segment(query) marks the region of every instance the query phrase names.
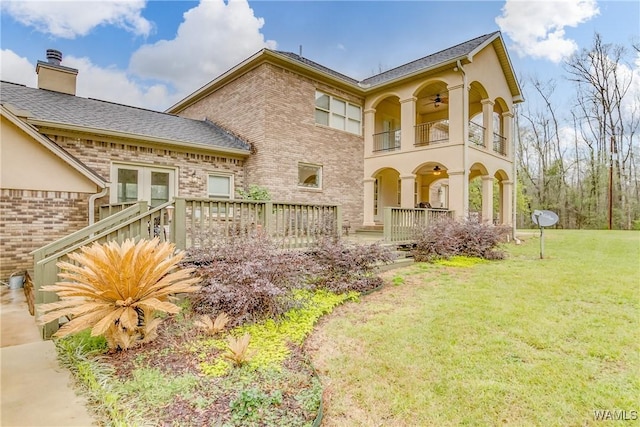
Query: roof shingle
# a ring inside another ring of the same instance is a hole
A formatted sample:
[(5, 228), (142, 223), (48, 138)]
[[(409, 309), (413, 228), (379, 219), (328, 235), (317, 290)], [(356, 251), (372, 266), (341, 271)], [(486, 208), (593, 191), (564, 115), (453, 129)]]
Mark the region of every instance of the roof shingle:
[(177, 142), (206, 145), (212, 148), (241, 150), (249, 152), (251, 146), (245, 141), (207, 120), (194, 120), (170, 114), (88, 98), (84, 98), (52, 91), (25, 87), (25, 86), (2, 81), (0, 92), (0, 104), (9, 104), (21, 110), (26, 110), (32, 119), (89, 128), (96, 131), (102, 130), (127, 133), (142, 137), (159, 138)]

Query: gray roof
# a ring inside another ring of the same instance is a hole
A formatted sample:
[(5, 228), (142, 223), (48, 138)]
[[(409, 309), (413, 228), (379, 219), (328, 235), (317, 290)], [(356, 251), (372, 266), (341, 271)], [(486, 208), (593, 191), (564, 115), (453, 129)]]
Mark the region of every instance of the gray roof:
[(472, 52), (479, 46), (500, 32), (493, 33), (484, 35), (449, 48), (432, 54), (384, 72), (365, 79), (361, 83), (366, 84), (375, 85), (399, 78), (418, 71), (434, 67), (441, 64), (445, 64), (454, 60), (468, 55)]
[(408, 63), (384, 72), (365, 79), (361, 83), (363, 84), (376, 85), (405, 76), (417, 71), (434, 67), (468, 55), (485, 42), (500, 32), (494, 32), (476, 38), (427, 56)]
[(352, 84), (358, 84), (358, 80), (352, 78), (315, 62), (301, 56), (297, 54), (291, 52), (279, 51), (273, 51), (280, 54), (285, 55), (290, 58), (303, 63), (333, 76), (340, 79), (344, 80)]
[(97, 133), (102, 130), (132, 134), (142, 138), (159, 138), (177, 142), (206, 145), (218, 149), (250, 150), (250, 145), (245, 141), (207, 120), (194, 120), (170, 114), (88, 98), (84, 98), (48, 90), (29, 88), (25, 86), (2, 81), (0, 92), (0, 104), (9, 104), (21, 110), (27, 110), (30, 119), (89, 128)]
[(488, 40), (500, 34), (499, 32), (494, 32), (473, 39), (408, 63), (376, 75), (367, 78), (361, 81), (357, 80), (335, 71), (294, 53), (288, 52), (276, 51), (277, 53), (285, 55), (292, 59), (314, 68), (320, 71), (346, 81), (352, 84), (364, 86), (368, 85), (373, 86), (385, 83), (419, 71), (431, 68), (461, 58), (470, 54), (476, 49)]

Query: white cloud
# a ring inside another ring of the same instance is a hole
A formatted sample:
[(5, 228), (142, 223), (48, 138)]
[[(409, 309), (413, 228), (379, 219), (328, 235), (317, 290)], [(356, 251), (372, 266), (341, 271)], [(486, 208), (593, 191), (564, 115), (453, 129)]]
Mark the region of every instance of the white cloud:
[(565, 27), (574, 27), (591, 19), (599, 14), (599, 9), (595, 0), (544, 0), (540, 1), (520, 0), (506, 0), (501, 16), (497, 17), (496, 22), (502, 31), (511, 38), (515, 44), (513, 48), (519, 55), (550, 60), (556, 63), (569, 56), (578, 49), (576, 42), (565, 37)]
[(2, 49), (0, 52), (0, 79), (6, 81), (25, 85), (31, 87), (36, 87), (37, 81), (35, 71), (35, 65), (30, 63), (28, 59), (20, 56), (11, 50), (7, 49)]
[[(77, 96), (93, 98), (128, 105), (154, 109), (162, 111), (170, 105), (177, 101), (177, 95), (171, 92), (167, 86), (162, 84), (142, 82), (131, 77), (124, 71), (114, 67), (104, 68), (94, 65), (88, 57), (79, 58), (71, 55), (66, 55), (61, 65), (78, 69), (76, 92)], [(35, 71), (35, 64), (30, 63), (28, 59), (21, 57), (10, 50), (0, 50), (1, 57), (0, 78), (3, 80), (25, 85), (29, 87), (37, 87), (37, 75)]]
[(2, 1), (2, 10), (10, 15), (17, 21), (25, 25), (30, 26), (43, 33), (62, 38), (73, 39), (78, 36), (85, 36), (94, 28), (100, 25), (113, 25), (124, 29), (138, 35), (148, 36), (152, 29), (153, 24), (141, 16), (141, 11), (145, 6), (145, 0), (89, 1), (60, 0), (56, 1), (26, 1)]
[[(95, 64), (87, 57), (76, 57), (69, 53), (64, 55), (62, 65), (78, 69), (77, 86), (77, 95), (130, 105), (163, 110), (194, 90), (264, 47), (275, 48), (276, 42), (266, 41), (260, 31), (264, 23), (264, 19), (255, 17), (253, 11), (245, 0), (236, 1), (232, 0), (227, 4), (222, 0), (202, 0), (200, 4), (186, 13), (175, 38), (171, 40), (162, 40), (152, 45), (144, 45), (132, 55), (129, 70), (123, 70), (116, 67), (102, 67)], [(1, 79), (34, 87), (38, 86), (35, 65), (11, 50), (1, 50)]]
[(129, 69), (140, 77), (157, 79), (170, 83), (182, 94), (190, 93), (262, 48), (276, 48), (275, 41), (265, 41), (260, 31), (264, 23), (264, 19), (255, 17), (246, 0), (230, 0), (228, 4), (221, 0), (202, 0), (199, 5), (184, 13), (184, 21), (179, 27), (175, 38), (171, 40), (161, 40), (153, 44), (144, 45), (132, 55)]
[(114, 67), (102, 68), (92, 63), (90, 59), (85, 57), (79, 58), (71, 56), (66, 56), (62, 65), (78, 69), (76, 95), (129, 105), (162, 110), (172, 103), (170, 92), (166, 85), (158, 84), (148, 84), (135, 80), (124, 71)]

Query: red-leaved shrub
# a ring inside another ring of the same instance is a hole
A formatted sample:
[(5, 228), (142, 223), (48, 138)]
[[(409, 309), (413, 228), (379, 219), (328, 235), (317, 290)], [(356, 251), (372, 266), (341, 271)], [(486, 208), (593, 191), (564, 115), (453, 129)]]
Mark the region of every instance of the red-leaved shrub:
[(476, 257), (493, 260), (498, 259), (504, 259), (505, 253), (499, 249), (499, 245), (503, 242), (510, 229), (505, 226), (496, 226), (488, 224), (482, 224), (476, 221), (461, 221), (450, 219), (443, 219), (432, 223), (427, 226), (417, 230), (414, 237), (415, 243), (413, 253), (415, 261), (430, 261), (441, 258), (447, 258), (457, 255)]
[(295, 306), (295, 301), (291, 296), (291, 290), (305, 286), (308, 277), (313, 270), (313, 264), (303, 252), (280, 250), (268, 237), (260, 232), (247, 235), (239, 235), (227, 240), (220, 240), (203, 248), (192, 248), (187, 251), (187, 266), (196, 267), (196, 272), (202, 277), (201, 290), (193, 295), (192, 300), (194, 312), (211, 315), (223, 311), (231, 317), (233, 325), (256, 321), (268, 317), (276, 318)]
[(342, 240), (331, 237), (321, 237), (309, 252), (312, 259), (318, 266), (316, 274), (312, 280), (315, 287), (327, 289), (339, 293), (351, 291), (363, 292), (371, 290), (382, 284), (382, 279), (375, 275), (376, 265), (393, 262), (394, 255), (389, 249), (378, 244), (365, 245), (349, 244)]

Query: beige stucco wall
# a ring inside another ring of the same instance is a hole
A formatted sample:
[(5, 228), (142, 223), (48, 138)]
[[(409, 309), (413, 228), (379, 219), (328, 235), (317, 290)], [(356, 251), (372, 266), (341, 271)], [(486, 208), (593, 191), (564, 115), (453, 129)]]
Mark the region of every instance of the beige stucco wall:
[(68, 94), (75, 95), (76, 89), (77, 70), (74, 72), (70, 70), (66, 70), (46, 64), (38, 64), (36, 69), (38, 76), (38, 88), (43, 89), (51, 90)]
[[(456, 211), (456, 215), (464, 216), (468, 208), (468, 181), (475, 176), (497, 177), (504, 183), (509, 183), (513, 173), (513, 157), (511, 128), (513, 102), (510, 90), (493, 46), (489, 45), (473, 57), (473, 61), (464, 65), (464, 74), (452, 64), (450, 68), (419, 75), (407, 80), (370, 92), (365, 98), (366, 126), (363, 179), (371, 183), (373, 178), (379, 178), (378, 195), (378, 206), (414, 207), (414, 185), (418, 185), (417, 202), (431, 200), (429, 193), (437, 194), (436, 186), (430, 185), (436, 181), (447, 183), (448, 207)], [(401, 148), (395, 151), (375, 151), (373, 133), (382, 131), (382, 122), (390, 117), (401, 124)], [(449, 129), (448, 140), (416, 146), (414, 126), (418, 124), (448, 119)], [(480, 147), (470, 143), (465, 145), (468, 120), (476, 113), (483, 114), (487, 120), (481, 121), (486, 128), (483, 134), (485, 147)], [(369, 184), (368, 196), (364, 206), (366, 224), (380, 220), (380, 214), (373, 216), (373, 184)], [(507, 138), (507, 156), (493, 151), (493, 136), (494, 132)], [(436, 109), (423, 107), (437, 92), (448, 100)], [(501, 117), (502, 122), (497, 130), (487, 123), (492, 121), (494, 115)], [(402, 180), (401, 203), (397, 201), (398, 179)], [(444, 172), (436, 178), (431, 172), (437, 164)]]
[[(362, 223), (363, 137), (346, 132), (315, 124), (315, 91), (319, 90), (362, 106), (362, 99), (322, 82), (301, 75), (271, 64), (265, 63), (215, 91), (202, 100), (179, 113), (190, 118), (207, 118), (248, 139), (255, 147), (255, 152), (246, 162), (246, 183), (264, 186), (269, 190), (274, 200), (288, 202), (338, 204), (343, 207), (343, 218), (355, 226)], [(323, 183), (321, 190), (298, 187), (298, 162), (322, 165)]]
[(55, 155), (45, 147), (8, 120), (2, 116), (0, 131), (0, 187), (10, 189), (56, 191), (91, 193), (97, 192), (96, 184), (91, 181), (67, 163)]

